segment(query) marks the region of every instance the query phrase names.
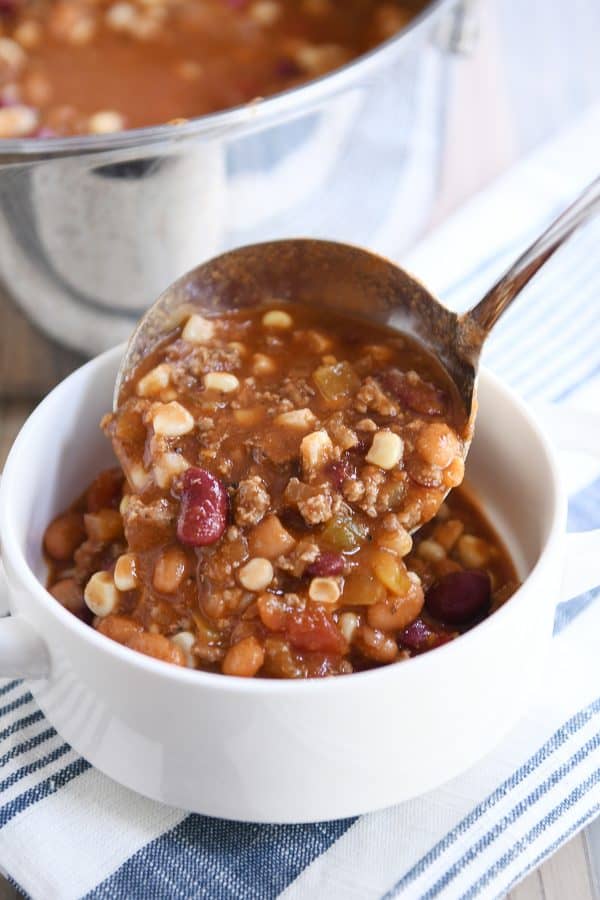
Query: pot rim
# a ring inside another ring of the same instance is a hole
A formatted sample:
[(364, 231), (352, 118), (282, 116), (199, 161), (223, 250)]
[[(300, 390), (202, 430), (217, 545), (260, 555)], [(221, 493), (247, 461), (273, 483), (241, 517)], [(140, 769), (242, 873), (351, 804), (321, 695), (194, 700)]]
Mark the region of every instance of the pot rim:
[[(298, 697), (315, 694), (326, 694), (394, 685), (398, 687), (403, 671), (417, 675), (420, 667), (442, 664), (461, 665), (461, 657), (475, 641), (490, 637), (497, 623), (509, 616), (519, 616), (521, 608), (536, 587), (550, 558), (558, 552), (566, 530), (566, 496), (552, 447), (523, 401), (495, 375), (482, 366), (479, 376), (506, 398), (535, 434), (542, 457), (550, 473), (548, 489), (552, 496), (553, 516), (546, 539), (533, 568), (508, 603), (457, 639), (409, 660), (343, 676), (300, 680), (245, 678), (182, 668), (136, 652), (109, 639), (62, 607), (43, 586), (28, 563), (22, 544), (15, 532), (8, 496), (14, 493), (12, 469), (16, 466), (21, 443), (27, 441), (37, 415), (71, 379), (77, 379), (86, 368), (105, 368), (116, 363), (124, 352), (122, 344), (103, 353), (75, 371), (56, 387), (32, 413), (21, 430), (11, 449), (0, 485), (0, 530), (5, 567), (35, 599), (35, 603), (42, 606), (44, 614), (51, 616), (59, 627), (68, 629), (84, 643), (89, 642), (95, 651), (104, 654), (107, 662), (111, 656), (121, 664), (147, 673), (148, 677), (196, 687), (198, 691), (223, 692), (227, 694)], [(37, 632), (37, 623), (33, 621), (30, 626)]]
[(242, 131), (262, 126), (279, 117), (283, 119), (351, 85), (386, 61), (392, 60), (403, 46), (417, 35), (446, 8), (456, 7), (461, 0), (431, 0), (398, 34), (332, 72), (293, 88), (288, 89), (265, 99), (254, 100), (242, 105), (191, 119), (179, 125), (166, 124), (122, 131), (106, 135), (78, 135), (60, 138), (28, 138), (0, 140), (0, 164), (30, 161), (105, 151), (135, 149), (165, 140), (176, 143), (187, 138), (205, 137), (234, 130)]

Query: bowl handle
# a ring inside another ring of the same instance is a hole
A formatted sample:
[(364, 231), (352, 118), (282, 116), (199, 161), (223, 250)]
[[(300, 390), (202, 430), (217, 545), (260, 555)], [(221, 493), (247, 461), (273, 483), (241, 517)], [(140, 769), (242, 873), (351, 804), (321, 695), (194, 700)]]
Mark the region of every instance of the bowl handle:
[(42, 678), (48, 676), (50, 669), (49, 655), (45, 644), (36, 631), (20, 614), (8, 615), (8, 585), (4, 569), (0, 560), (0, 615), (4, 616), (0, 621), (0, 677), (7, 677)]

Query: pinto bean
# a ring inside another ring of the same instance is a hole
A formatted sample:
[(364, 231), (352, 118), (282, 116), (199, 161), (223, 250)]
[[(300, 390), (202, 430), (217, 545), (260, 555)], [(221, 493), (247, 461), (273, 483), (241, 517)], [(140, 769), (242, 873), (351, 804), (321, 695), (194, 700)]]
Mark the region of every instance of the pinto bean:
[(186, 666), (186, 660), (184, 652), (181, 648), (166, 637), (164, 635), (141, 631), (133, 634), (126, 643), (129, 648), (162, 661), (181, 666)]
[(241, 677), (254, 677), (263, 664), (265, 656), (265, 652), (261, 643), (253, 636), (248, 636), (230, 648), (227, 652), (222, 664), (222, 670), (224, 674), (235, 675)]
[(44, 545), (47, 553), (55, 560), (65, 561), (72, 558), (75, 551), (86, 538), (83, 514), (76, 512), (67, 512), (54, 519), (46, 530), (44, 538)]

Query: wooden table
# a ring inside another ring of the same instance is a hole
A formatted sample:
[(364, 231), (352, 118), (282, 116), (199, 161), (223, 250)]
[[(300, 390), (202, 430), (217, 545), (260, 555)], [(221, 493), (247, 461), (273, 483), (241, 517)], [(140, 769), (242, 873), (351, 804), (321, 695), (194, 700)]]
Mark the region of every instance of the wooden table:
[[(431, 224), (439, 222), (471, 194), (482, 187), (521, 156), (552, 135), (589, 104), (600, 99), (600, 67), (598, 49), (600, 30), (600, 4), (595, 0), (524, 0), (523, 4), (508, 0), (481, 0), (478, 11), (479, 35), (471, 55), (455, 60), (450, 77), (449, 140), (438, 197)], [(0, 401), (0, 468), (17, 430), (36, 403), (43, 386), (53, 384), (80, 362), (76, 355), (51, 346), (35, 333), (5, 297), (0, 296), (0, 384), (5, 383), (8, 371), (19, 374), (20, 398)], [(509, 900), (600, 900), (600, 820), (573, 839), (511, 892)], [(0, 880), (0, 900), (11, 900), (19, 896), (8, 883)]]

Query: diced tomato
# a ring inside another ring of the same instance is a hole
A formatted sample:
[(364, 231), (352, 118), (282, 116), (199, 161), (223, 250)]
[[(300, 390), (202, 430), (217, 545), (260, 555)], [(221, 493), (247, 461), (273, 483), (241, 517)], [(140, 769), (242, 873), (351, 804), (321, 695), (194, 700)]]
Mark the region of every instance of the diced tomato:
[(345, 640), (334, 623), (320, 607), (309, 607), (302, 611), (290, 613), (288, 619), (286, 629), (286, 636), (294, 647), (302, 650), (329, 653), (347, 653), (347, 645)]

